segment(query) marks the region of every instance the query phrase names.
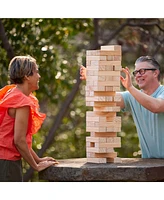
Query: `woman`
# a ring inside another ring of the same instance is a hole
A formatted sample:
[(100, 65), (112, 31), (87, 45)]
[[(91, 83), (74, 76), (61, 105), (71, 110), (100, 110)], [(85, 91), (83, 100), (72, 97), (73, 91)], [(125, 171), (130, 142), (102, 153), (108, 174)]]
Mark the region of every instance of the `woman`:
[(52, 165), (58, 162), (54, 158), (50, 157), (39, 158), (32, 148), (32, 135), (38, 131), (42, 124), (45, 118), (45, 114), (38, 112), (39, 107), (37, 98), (32, 94), (32, 92), (39, 89), (39, 82), (40, 76), (38, 71), (38, 67), (35, 59), (30, 56), (15, 56), (11, 61), (9, 65), (9, 74), (12, 85), (8, 85), (0, 90), (0, 170), (0, 181), (18, 181), (23, 181), (21, 158), (23, 158), (34, 170), (39, 171), (43, 170)]

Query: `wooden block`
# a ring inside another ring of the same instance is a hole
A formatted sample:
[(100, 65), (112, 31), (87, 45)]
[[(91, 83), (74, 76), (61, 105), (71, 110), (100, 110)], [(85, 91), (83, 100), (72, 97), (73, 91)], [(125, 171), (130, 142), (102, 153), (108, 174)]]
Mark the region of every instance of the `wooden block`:
[[(121, 66), (121, 62), (119, 61), (95, 61), (97, 63), (95, 64), (99, 66), (104, 65), (108, 66), (115, 65), (113, 66), (117, 65), (115, 66)], [(93, 61), (91, 61), (91, 66), (92, 64), (92, 62), (95, 62)]]
[[(97, 80), (93, 81), (93, 83), (89, 83), (90, 85), (97, 86), (119, 86), (120, 88), (120, 81), (106, 81)], [(89, 81), (86, 81), (86, 85), (88, 82)]]
[(111, 127), (107, 127), (106, 130), (106, 132), (121, 132), (121, 127), (113, 127), (115, 128)]
[(86, 114), (88, 117), (100, 116), (111, 117), (115, 117), (116, 116), (116, 112), (112, 112), (114, 113), (110, 112), (112, 113), (108, 112), (94, 111), (87, 111)]
[(115, 101), (113, 102), (120, 102), (122, 97), (120, 93), (116, 93), (116, 95), (115, 95), (113, 100)]
[(120, 71), (122, 70), (122, 66), (118, 64), (117, 66), (117, 64), (113, 66), (113, 70), (115, 71), (119, 70), (117, 71)]
[(98, 91), (120, 91), (120, 87), (110, 86), (98, 86), (86, 85), (85, 88), (85, 90)]
[(116, 137), (117, 135), (117, 133), (115, 132), (90, 132), (90, 136), (93, 137)]
[(87, 162), (92, 163), (122, 163), (122, 162), (121, 158), (115, 157), (117, 158), (87, 158)]
[(113, 158), (117, 157), (117, 152), (105, 153), (98, 153), (90, 152), (86, 152), (87, 158)]
[(90, 102), (88, 101), (94, 102), (92, 101), (99, 102), (100, 101), (101, 102), (105, 102), (103, 101), (108, 102), (112, 102), (114, 98), (110, 96), (96, 96), (90, 97), (86, 96), (85, 100), (86, 98), (86, 101)]
[(111, 77), (115, 76), (113, 77), (117, 76), (115, 77), (120, 77), (120, 71), (102, 70), (104, 71), (100, 70), (102, 71), (93, 69), (91, 70), (92, 69), (87, 69), (86, 73), (87, 77), (88, 80), (90, 77), (91, 76), (113, 76)]
[[(110, 131), (107, 131), (107, 127), (93, 127), (94, 126), (86, 127), (86, 130), (87, 132), (110, 132)], [(118, 131), (113, 131), (113, 132), (118, 132)], [(120, 130), (117, 128), (117, 130)], [(112, 132), (112, 131), (111, 131)]]
[(112, 116), (108, 117), (104, 116), (88, 116), (87, 112), (86, 115), (86, 121), (88, 122), (92, 121), (90, 122), (98, 122), (102, 123), (100, 122), (107, 123), (105, 122), (112, 123), (113, 121), (114, 125), (116, 122), (118, 125), (118, 122), (120, 127), (121, 123), (121, 117), (119, 116)]
[(108, 148), (112, 148), (110, 147), (114, 148), (118, 148), (121, 147), (121, 143), (95, 143), (95, 148), (105, 148), (103, 147)]
[(116, 106), (116, 102), (112, 101), (107, 101), (109, 102), (94, 102), (94, 106), (97, 107), (109, 107), (107, 106), (112, 107)]
[(107, 60), (107, 56), (95, 56), (89, 55), (91, 56), (87, 56), (86, 59), (88, 61), (93, 61), (98, 60), (99, 61), (103, 60)]
[[(86, 147), (86, 152), (91, 152), (102, 153), (106, 153), (106, 148), (105, 147), (101, 148), (90, 147)], [(113, 149), (112, 150), (113, 152)]]
[(91, 61), (87, 61), (86, 65), (86, 75), (88, 72), (87, 71), (90, 70), (94, 70), (98, 72), (99, 71), (114, 71), (114, 69), (115, 69), (113, 65), (107, 66), (103, 65), (105, 66), (101, 65), (102, 66), (96, 65), (92, 66), (91, 63)]
[(104, 127), (106, 126), (100, 127), (86, 126), (86, 132), (121, 132), (121, 127)]
[(108, 122), (112, 122), (119, 123), (121, 126), (121, 117), (120, 116), (112, 117), (108, 117), (107, 115), (106, 120)]
[(87, 162), (92, 163), (122, 163), (122, 162), (121, 158), (115, 157), (117, 158), (87, 158)]
[(107, 158), (87, 158), (87, 162), (92, 163), (107, 163)]
[[(120, 86), (116, 87), (118, 86), (114, 86), (114, 87), (111, 86), (105, 86), (105, 91), (111, 91), (116, 91), (116, 92), (120, 91)], [(111, 87), (112, 87), (112, 90), (111, 89)], [(96, 91), (96, 90), (95, 89), (95, 91)]]
[(116, 55), (118, 56), (114, 55), (108, 55), (106, 59), (106, 60), (113, 61), (121, 61), (121, 54), (120, 56)]
[(106, 117), (99, 116), (91, 117), (86, 116), (86, 121), (88, 122), (92, 121), (91, 122), (95, 121), (93, 122), (106, 122), (107, 121)]
[[(86, 62), (86, 66), (88, 69), (90, 65), (91, 66), (94, 67), (92, 66), (100, 68), (98, 67), (102, 66), (112, 66), (110, 67), (114, 66), (118, 66), (117, 67), (119, 66), (120, 71), (122, 67), (121, 66), (121, 61), (117, 61), (113, 60), (114, 61), (102, 60), (87, 60)], [(113, 70), (116, 70), (114, 67)]]
[(110, 163), (122, 163), (122, 162), (121, 158), (117, 157), (115, 158), (107, 158), (107, 162)]
[(102, 47), (99, 49), (103, 50), (116, 51), (121, 51), (121, 45), (108, 45), (104, 46), (100, 46)]
[(107, 138), (105, 137), (88, 137), (90, 136), (86, 137), (86, 142), (95, 142), (93, 143), (97, 142), (102, 143), (107, 142)]
[(111, 147), (107, 148), (103, 147), (98, 148), (100, 147), (86, 147), (86, 152), (90, 152), (99, 153), (109, 153), (114, 152), (114, 149)]
[(117, 121), (119, 122), (108, 122), (105, 120), (103, 121), (86, 121), (86, 127), (103, 127), (103, 126), (107, 128), (120, 128), (121, 126), (121, 122)]
[(121, 49), (120, 47), (116, 47), (116, 45), (114, 48), (110, 46), (110, 50), (108, 45), (108, 47), (106, 46), (101, 46), (101, 49), (99, 50), (87, 50), (86, 53), (86, 57), (91, 56), (101, 56), (105, 55), (103, 56), (109, 55), (118, 56), (122, 54)]
[(115, 96), (116, 94), (116, 92), (114, 91), (94, 91), (93, 94), (95, 96)]
[(93, 111), (100, 111), (104, 112), (102, 111), (107, 112), (120, 112), (120, 107), (119, 106), (115, 106), (109, 107), (110, 106), (106, 107), (102, 106), (103, 107), (95, 107), (97, 106), (93, 107)]

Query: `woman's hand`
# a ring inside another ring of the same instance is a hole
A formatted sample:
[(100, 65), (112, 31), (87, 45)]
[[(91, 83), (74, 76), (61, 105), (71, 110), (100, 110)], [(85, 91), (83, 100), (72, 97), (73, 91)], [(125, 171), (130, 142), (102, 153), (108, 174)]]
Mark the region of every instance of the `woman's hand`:
[(46, 161), (53, 161), (57, 163), (58, 163), (56, 159), (52, 157), (42, 157), (44, 158), (39, 158), (39, 162)]
[(39, 172), (53, 165), (59, 163), (57, 161), (47, 160), (43, 161), (42, 161), (37, 164), (37, 169), (35, 169)]

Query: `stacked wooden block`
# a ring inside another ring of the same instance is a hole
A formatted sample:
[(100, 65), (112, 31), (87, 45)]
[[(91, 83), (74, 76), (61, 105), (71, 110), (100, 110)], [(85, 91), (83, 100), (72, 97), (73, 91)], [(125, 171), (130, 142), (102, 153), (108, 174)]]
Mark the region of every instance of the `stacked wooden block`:
[(112, 46), (101, 46), (101, 50), (88, 50), (86, 56), (87, 77), (86, 80), (86, 106), (92, 106), (94, 111), (87, 111), (86, 116), (86, 131), (90, 132), (90, 136), (86, 137), (86, 146), (87, 162), (99, 163), (116, 162), (121, 162), (121, 159), (117, 157), (117, 152), (114, 151), (114, 147), (115, 148), (121, 147), (121, 138), (117, 136), (117, 132), (121, 132), (121, 117), (117, 116), (117, 112), (120, 112), (120, 107), (115, 104), (121, 99), (120, 95), (115, 92), (120, 91), (120, 81), (121, 59), (121, 46), (117, 45)]

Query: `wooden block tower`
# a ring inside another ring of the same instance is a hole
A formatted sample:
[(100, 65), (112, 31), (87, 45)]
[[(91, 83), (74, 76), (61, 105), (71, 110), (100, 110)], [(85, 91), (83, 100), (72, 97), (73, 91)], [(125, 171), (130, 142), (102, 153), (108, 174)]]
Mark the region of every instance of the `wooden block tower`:
[(121, 117), (115, 115), (121, 110), (116, 104), (121, 98), (117, 91), (120, 91), (120, 82), (121, 60), (121, 46), (117, 45), (111, 46), (101, 46), (101, 50), (88, 50), (86, 56), (86, 65), (87, 69), (86, 72), (87, 76), (86, 81), (86, 106), (92, 106), (94, 111), (87, 111), (86, 116), (86, 131), (90, 132), (90, 136), (86, 138), (86, 152), (87, 162), (100, 163), (117, 162), (121, 162), (121, 159), (117, 157), (117, 152), (114, 151), (114, 147), (115, 148), (121, 147), (121, 138), (117, 136), (117, 132), (121, 132)]

